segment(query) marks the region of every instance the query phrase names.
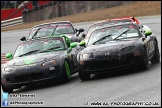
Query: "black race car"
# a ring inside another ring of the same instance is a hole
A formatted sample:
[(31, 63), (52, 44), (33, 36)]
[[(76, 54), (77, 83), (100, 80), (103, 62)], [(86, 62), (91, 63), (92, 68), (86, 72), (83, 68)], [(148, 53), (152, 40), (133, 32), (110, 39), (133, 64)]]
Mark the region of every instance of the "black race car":
[(19, 40), (24, 41), (32, 39), (37, 38), (44, 36), (47, 36), (55, 34), (57, 37), (57, 33), (58, 35), (63, 34), (67, 36), (67, 37), (71, 39), (71, 41), (75, 42), (79, 42), (84, 38), (81, 36), (83, 31), (85, 30), (83, 29), (75, 29), (72, 23), (68, 21), (59, 21), (55, 22), (45, 23), (38, 25), (37, 25), (33, 27), (32, 28), (30, 31), (28, 39), (25, 38), (27, 37), (23, 37)]
[(139, 22), (135, 17), (131, 16), (126, 16), (128, 17), (124, 17), (112, 19), (105, 20), (97, 22), (91, 25), (90, 26), (88, 29), (86, 34), (82, 34), (82, 37), (84, 37), (83, 40), (84, 41), (87, 43), (89, 37), (94, 30), (97, 29), (111, 25), (113, 25), (119, 23), (132, 22), (136, 22), (137, 24), (141, 24)]
[[(12, 55), (11, 53), (6, 54), (6, 58), (10, 58), (10, 61), (5, 64), (1, 67), (1, 82), (2, 88), (4, 92), (12, 92), (14, 88), (19, 88), (26, 85), (36, 83), (42, 82), (53, 79), (58, 78), (58, 80), (67, 81), (69, 81), (72, 75), (77, 72), (76, 57), (79, 50), (76, 46), (77, 46), (77, 43), (71, 43), (70, 39), (64, 35), (58, 36), (57, 37), (52, 35), (53, 36), (47, 36), (35, 39), (32, 39), (28, 41), (25, 41), (19, 44), (13, 56)], [(77, 48), (72, 48), (75, 47)]]
[[(152, 33), (151, 29), (146, 29), (146, 27), (142, 27), (136, 23), (132, 22), (127, 22), (127, 23), (112, 25), (113, 26), (108, 26), (104, 28), (97, 29), (93, 31), (88, 40), (88, 43), (82, 51), (78, 53), (77, 58), (78, 70), (80, 79), (82, 80), (86, 80), (90, 79), (90, 74), (95, 74), (103, 72), (109, 72), (109, 70), (113, 70), (118, 69), (132, 65), (134, 66), (138, 66), (143, 69), (147, 69), (148, 67), (148, 62), (151, 61), (151, 63), (156, 63), (160, 62), (160, 57), (159, 53), (158, 42), (156, 36)], [(82, 44), (80, 45), (84, 46), (86, 42), (81, 42)]]

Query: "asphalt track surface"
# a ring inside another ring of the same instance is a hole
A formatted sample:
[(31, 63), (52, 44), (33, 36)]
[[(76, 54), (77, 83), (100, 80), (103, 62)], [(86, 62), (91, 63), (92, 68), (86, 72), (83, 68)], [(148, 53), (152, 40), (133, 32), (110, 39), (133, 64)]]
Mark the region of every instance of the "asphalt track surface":
[[(45, 84), (27, 86), (20, 89), (15, 89), (11, 95), (16, 94), (20, 96), (20, 94), (34, 94), (36, 97), (27, 98), (21, 97), (17, 97), (13, 98), (9, 97), (9, 102), (17, 101), (42, 101), (44, 105), (27, 105), (28, 106), (41, 107), (45, 106), (50, 107), (99, 107), (97, 106), (109, 107), (113, 106), (117, 107), (122, 106), (127, 107), (131, 106), (135, 107), (142, 106), (152, 106), (157, 107), (161, 106), (161, 63), (154, 65), (149, 64), (149, 69), (142, 71), (134, 68), (117, 71), (113, 72), (109, 72), (104, 74), (92, 75), (91, 80), (87, 81), (80, 81), (78, 74), (73, 75), (70, 82), (66, 83), (62, 83), (56, 82)], [(25, 29), (23, 30), (18, 30), (5, 32), (1, 32), (1, 53), (5, 53), (9, 52), (13, 53), (15, 49), (19, 42), (20, 37), (24, 36), (28, 36), (29, 30), (31, 29)], [(160, 50), (161, 55), (161, 15), (157, 16), (138, 18), (141, 24), (145, 24), (149, 26), (157, 37), (158, 41), (158, 45)], [(90, 24), (95, 22), (87, 22), (85, 23), (77, 23), (73, 25), (77, 28), (83, 28), (87, 30)], [(26, 105), (22, 105), (8, 105), (11, 107), (26, 106)], [(2, 94), (2, 88), (1, 91)]]

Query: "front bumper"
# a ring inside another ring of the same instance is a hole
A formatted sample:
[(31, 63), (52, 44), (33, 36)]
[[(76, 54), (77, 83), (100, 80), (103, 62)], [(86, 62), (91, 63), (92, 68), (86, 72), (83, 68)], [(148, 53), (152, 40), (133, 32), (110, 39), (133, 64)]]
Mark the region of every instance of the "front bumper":
[(119, 58), (121, 59), (114, 58), (110, 59), (110, 57), (108, 58), (93, 59), (85, 61), (84, 60), (84, 65), (79, 64), (79, 67), (82, 72), (91, 74), (102, 73), (111, 71), (118, 70), (126, 68), (130, 68), (128, 67), (133, 66), (139, 63), (141, 59), (142, 56), (141, 55), (135, 56), (134, 55), (131, 51), (130, 53), (125, 54), (125, 57), (123, 58)]
[(1, 84), (3, 84), (3, 86), (11, 88), (19, 88), (19, 87), (31, 84), (35, 83), (34, 84), (47, 81), (50, 80), (60, 77), (62, 74), (61, 69), (59, 65), (49, 66), (43, 67), (42, 68), (40, 64), (36, 64), (36, 66), (31, 65), (30, 66), (30, 68), (25, 68), (28, 66), (29, 66), (29, 65), (25, 66), (19, 67), (17, 67), (15, 72), (3, 72), (2, 76), (1, 77)]

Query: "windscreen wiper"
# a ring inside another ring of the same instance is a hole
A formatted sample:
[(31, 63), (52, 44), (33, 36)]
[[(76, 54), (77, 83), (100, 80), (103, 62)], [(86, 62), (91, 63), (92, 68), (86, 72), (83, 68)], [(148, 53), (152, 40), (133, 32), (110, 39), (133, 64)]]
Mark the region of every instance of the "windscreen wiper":
[(129, 31), (131, 30), (129, 29), (127, 29), (125, 30), (115, 38), (114, 39), (114, 40), (118, 40), (116, 39), (118, 38), (123, 35), (123, 34), (128, 32)]
[(27, 55), (38, 51), (40, 50), (32, 50), (34, 51), (30, 51), (26, 53), (19, 56), (20, 57), (25, 56), (23, 55)]
[(36, 36), (36, 35), (41, 28), (38, 28), (34, 34), (32, 38), (35, 36)]
[(58, 26), (57, 24), (56, 26), (51, 34), (52, 36)]
[(109, 37), (113, 35), (112, 34), (108, 34), (110, 35), (107, 35), (94, 42), (93, 45), (100, 41), (104, 40)]
[(53, 47), (39, 52), (40, 53), (45, 52), (49, 50), (60, 48), (62, 47), (57, 46), (59, 47)]

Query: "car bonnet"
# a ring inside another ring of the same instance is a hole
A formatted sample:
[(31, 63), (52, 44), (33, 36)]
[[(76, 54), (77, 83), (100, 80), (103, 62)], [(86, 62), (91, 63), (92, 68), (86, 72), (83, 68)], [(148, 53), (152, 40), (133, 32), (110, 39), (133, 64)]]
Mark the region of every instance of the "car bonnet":
[(63, 53), (63, 51), (57, 51), (55, 52), (41, 53), (29, 55), (27, 56), (17, 57), (7, 63), (8, 66), (16, 66), (27, 65), (36, 63), (43, 62), (47, 61), (51, 59), (55, 59), (59, 54)]
[(87, 53), (95, 52), (104, 51), (114, 50), (118, 50), (127, 46), (130, 46), (134, 44), (137, 40), (138, 39), (131, 39), (133, 40), (125, 41), (110, 41), (105, 44), (101, 44), (91, 45), (87, 46), (82, 52)]

